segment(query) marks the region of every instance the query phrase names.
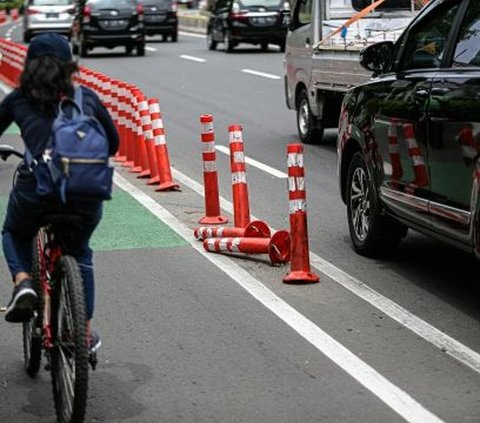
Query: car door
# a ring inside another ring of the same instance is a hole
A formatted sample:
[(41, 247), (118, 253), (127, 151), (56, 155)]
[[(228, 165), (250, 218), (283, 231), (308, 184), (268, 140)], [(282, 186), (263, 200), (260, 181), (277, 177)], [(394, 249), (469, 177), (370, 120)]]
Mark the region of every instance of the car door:
[(396, 45), (397, 55), (394, 74), (386, 76), (371, 84), (368, 91), (371, 98), (365, 112), (375, 114), (373, 118), (373, 128), (364, 128), (367, 140), (372, 130), (374, 140), (380, 140), (377, 144), (383, 175), (380, 187), (380, 195), (385, 204), (397, 215), (412, 222), (429, 227), (431, 223), (428, 208), (431, 182), (427, 142), (428, 138), (428, 104), (434, 78), (441, 68), (452, 31), (454, 21), (462, 0), (445, 0), (438, 2), (423, 13), (421, 17), (412, 24)]
[(211, 25), (212, 31), (212, 39), (217, 42), (223, 42), (224, 38), (224, 29), (227, 24), (228, 15), (230, 11), (232, 3), (232, 0), (217, 0), (214, 5), (214, 7), (211, 19), (212, 19)]
[(477, 207), (479, 183), (479, 174), (477, 170), (480, 147), (480, 3), (476, 1), (465, 1), (465, 15), (459, 28), (456, 42), (452, 44), (451, 67), (441, 69), (435, 76), (432, 85), (429, 111), (430, 131), (428, 149), (431, 182), (430, 186), (431, 192), (430, 211), (433, 223), (436, 229), (464, 243), (471, 243), (473, 232), (472, 224)]

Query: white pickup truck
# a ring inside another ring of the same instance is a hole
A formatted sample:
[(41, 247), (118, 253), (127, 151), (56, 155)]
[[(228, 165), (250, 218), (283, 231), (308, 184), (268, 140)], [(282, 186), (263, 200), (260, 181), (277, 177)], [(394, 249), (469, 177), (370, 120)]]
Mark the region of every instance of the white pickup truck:
[(378, 41), (395, 40), (411, 20), (421, 6), (423, 0), (387, 0), (380, 6), (333, 37), (329, 37), (329, 33), (338, 28), (359, 11), (372, 4), (374, 0), (295, 0), (291, 13), (284, 61), (286, 102), (289, 109), (296, 110), (298, 134), (303, 143), (313, 143), (321, 141), (325, 128), (338, 126), (341, 104), (345, 92), (356, 85), (366, 82), (372, 75), (359, 65), (359, 53), (366, 46)]

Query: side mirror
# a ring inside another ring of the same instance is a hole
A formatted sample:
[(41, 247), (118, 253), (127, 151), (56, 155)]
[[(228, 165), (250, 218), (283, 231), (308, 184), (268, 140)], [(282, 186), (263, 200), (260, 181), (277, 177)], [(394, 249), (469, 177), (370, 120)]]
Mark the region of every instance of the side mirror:
[(376, 75), (388, 72), (392, 69), (394, 58), (394, 45), (392, 41), (384, 41), (382, 42), (376, 43), (365, 48), (360, 52), (360, 64), (367, 70), (372, 72)]

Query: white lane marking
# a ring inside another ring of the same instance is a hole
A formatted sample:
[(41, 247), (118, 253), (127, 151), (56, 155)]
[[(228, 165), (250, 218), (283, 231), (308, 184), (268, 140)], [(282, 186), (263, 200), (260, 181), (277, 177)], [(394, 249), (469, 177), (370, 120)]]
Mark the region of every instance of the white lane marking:
[(179, 34), (183, 36), (187, 36), (197, 38), (206, 38), (206, 35), (204, 34), (197, 34), (183, 31), (179, 31)]
[[(278, 178), (287, 178), (288, 175), (256, 160), (245, 156), (245, 162), (248, 164), (253, 166)], [(219, 151), (230, 156), (230, 152), (229, 148), (221, 145), (216, 145), (215, 148)]]
[(145, 49), (149, 51), (156, 52), (157, 50), (157, 48), (149, 46), (146, 46)]
[(201, 58), (193, 56), (185, 55), (180, 55), (179, 57), (183, 59), (193, 61), (202, 63), (206, 62), (206, 59)]
[(277, 80), (282, 78), (281, 77), (276, 75), (271, 74), (253, 70), (249, 69), (242, 69), (241, 71), (245, 73), (263, 77), (265, 78)]
[[(310, 259), (311, 265), (328, 277), (373, 306), (388, 316), (436, 347), (461, 363), (467, 366), (476, 372), (480, 374), (480, 354), (461, 343), (402, 307), (398, 304), (382, 295), (359, 280), (349, 275), (345, 272), (313, 253), (310, 253)], [(173, 176), (180, 182), (194, 190), (199, 195), (204, 196), (204, 187), (192, 179), (173, 168)], [(221, 197), (220, 198), (220, 204), (223, 209), (233, 215), (233, 206), (231, 202)], [(251, 220), (259, 220), (257, 217), (251, 216)]]
[(115, 178), (116, 185), (129, 194), (152, 213), (170, 227), (188, 242), (198, 252), (225, 273), (258, 301), (298, 333), (322, 353), (367, 389), (408, 422), (413, 423), (441, 423), (442, 421), (405, 392), (392, 383), (339, 343), (312, 322), (267, 288), (249, 273), (226, 256), (208, 253), (203, 249), (203, 244), (198, 242), (193, 236), (192, 230), (175, 217), (148, 195), (116, 173)]

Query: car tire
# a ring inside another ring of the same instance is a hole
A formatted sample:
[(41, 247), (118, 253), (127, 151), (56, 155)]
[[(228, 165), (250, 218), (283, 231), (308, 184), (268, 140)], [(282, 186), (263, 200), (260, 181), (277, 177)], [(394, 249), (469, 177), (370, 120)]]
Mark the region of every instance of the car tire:
[(25, 43), (29, 43), (31, 39), (32, 38), (30, 33), (26, 32), (24, 32), (23, 35), (23, 40)]
[(225, 31), (224, 38), (224, 40), (225, 52), (230, 53), (232, 52), (235, 46), (235, 44), (231, 36), (231, 35), (230, 31)]
[(133, 51), (133, 46), (131, 45), (126, 45), (125, 47), (126, 55), (130, 55)]
[(280, 50), (283, 53), (285, 53), (286, 49), (286, 40), (284, 40), (279, 44)]
[(213, 40), (213, 36), (211, 31), (209, 30), (207, 33), (207, 45), (208, 49), (213, 51), (216, 50), (217, 44), (217, 42)]
[(79, 53), (80, 57), (84, 58), (88, 56), (89, 51), (87, 45), (83, 42), (81, 42), (80, 45), (79, 49)]
[(323, 125), (313, 116), (310, 108), (308, 96), (306, 90), (302, 89), (298, 97), (297, 104), (297, 127), (299, 136), (301, 141), (306, 144), (314, 144), (322, 140), (324, 130)]
[(163, 34), (161, 35), (162, 41), (162, 42), (166, 42), (168, 39), (168, 34)]
[(377, 257), (389, 255), (394, 251), (407, 232), (407, 227), (388, 216), (382, 214), (377, 194), (369, 174), (368, 169), (361, 152), (356, 152), (353, 157), (349, 166), (346, 183), (347, 217), (351, 239), (356, 252), (362, 255), (370, 257)]
[(173, 32), (170, 37), (170, 41), (173, 42), (177, 42), (178, 40), (178, 34), (177, 32)]
[(145, 44), (143, 43), (138, 43), (136, 47), (136, 52), (137, 56), (145, 56)]
[(260, 46), (261, 46), (261, 50), (265, 52), (266, 51), (268, 51), (268, 43), (264, 42), (262, 42)]

